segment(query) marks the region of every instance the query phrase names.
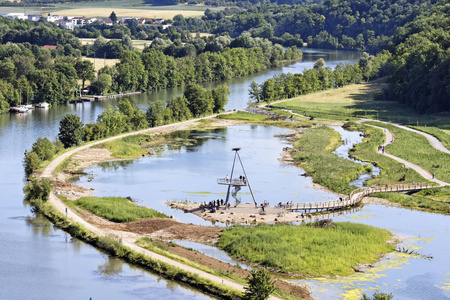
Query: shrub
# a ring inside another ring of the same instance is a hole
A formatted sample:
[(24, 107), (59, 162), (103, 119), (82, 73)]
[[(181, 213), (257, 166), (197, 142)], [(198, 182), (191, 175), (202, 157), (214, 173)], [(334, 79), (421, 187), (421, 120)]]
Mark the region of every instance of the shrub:
[(31, 151), (37, 154), (39, 158), (43, 161), (46, 160), (50, 160), (53, 156), (55, 152), (54, 146), (48, 138), (40, 138), (40, 136), (32, 146)]
[(29, 176), (39, 168), (41, 161), (39, 157), (35, 152), (31, 151), (25, 154), (24, 163), (24, 167), (26, 175)]
[(275, 287), (274, 282), (271, 278), (270, 274), (268, 273), (266, 269), (261, 269), (257, 270), (250, 270), (250, 274), (247, 279), (250, 286), (246, 287), (245, 286), (246, 292), (244, 299), (251, 300), (264, 300), (269, 298), (270, 294), (274, 291)]
[(40, 200), (45, 202), (49, 199), (49, 195), (52, 188), (53, 182), (49, 179), (43, 178), (45, 179), (31, 179), (30, 183), (24, 187), (25, 199), (26, 200), (31, 201)]

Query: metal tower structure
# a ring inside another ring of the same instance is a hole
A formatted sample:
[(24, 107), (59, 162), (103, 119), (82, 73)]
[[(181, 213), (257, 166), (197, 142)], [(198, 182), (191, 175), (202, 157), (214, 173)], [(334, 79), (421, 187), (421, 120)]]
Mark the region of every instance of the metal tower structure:
[[(245, 170), (242, 161), (238, 152), (241, 148), (234, 148), (231, 150), (235, 151), (235, 154), (232, 167), (231, 172), (230, 178), (226, 177), (227, 178), (219, 178), (217, 184), (228, 185), (227, 194), (225, 204), (225, 208), (228, 208), (228, 204), (230, 193), (231, 187), (232, 185), (234, 189), (231, 195), (236, 201), (236, 207), (241, 202), (237, 194), (240, 190), (242, 186), (248, 186), (252, 196), (253, 202), (257, 208), (257, 204), (252, 190)], [(233, 179), (234, 169), (235, 167), (236, 157), (238, 158), (242, 168), (245, 177), (236, 178), (238, 179)]]

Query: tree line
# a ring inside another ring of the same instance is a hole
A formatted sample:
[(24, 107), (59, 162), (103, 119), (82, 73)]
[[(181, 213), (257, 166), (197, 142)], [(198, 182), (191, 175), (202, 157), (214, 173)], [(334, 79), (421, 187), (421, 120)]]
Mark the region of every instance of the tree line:
[(295, 74), (287, 73), (276, 75), (260, 84), (253, 81), (248, 92), (253, 102), (269, 102), (320, 91), (332, 88), (338, 88), (347, 85), (357, 83), (381, 76), (385, 75), (386, 69), (385, 67), (391, 55), (388, 51), (383, 51), (376, 56), (372, 56), (366, 53), (364, 53), (360, 60), (356, 64), (341, 63), (336, 66), (334, 70), (325, 66), (325, 61), (321, 58), (316, 61), (313, 69), (307, 69), (300, 73)]
[(29, 151), (25, 153), (24, 164), (25, 174), (29, 176), (39, 168), (42, 162), (51, 160), (55, 154), (67, 148), (79, 145), (83, 142), (96, 140), (123, 133), (182, 121), (224, 111), (225, 106), (228, 102), (228, 96), (230, 92), (226, 84), (221, 85), (209, 91), (197, 84), (188, 84), (185, 89), (183, 96), (172, 98), (165, 102), (161, 100), (152, 101), (146, 111), (139, 109), (131, 99), (125, 98), (120, 101), (117, 106), (108, 106), (98, 117), (96, 123), (83, 124), (78, 116), (73, 114), (67, 114), (60, 120), (58, 138), (53, 142), (46, 138), (38, 138)]
[(201, 30), (216, 34), (222, 34), (226, 32), (232, 37), (236, 37), (248, 32), (252, 37), (261, 37), (280, 42), (287, 40), (292, 41), (293, 36), (297, 42), (304, 40), (314, 47), (338, 49), (347, 49), (376, 52), (387, 47), (389, 43), (389, 37), (395, 33), (396, 28), (405, 24), (435, 3), (435, 0), (405, 0), (400, 4), (393, 0), (351, 0), (345, 1), (327, 0), (322, 2), (302, 5), (283, 5), (271, 4), (266, 2), (252, 6), (246, 10), (235, 11), (232, 15), (228, 16), (221, 11), (214, 12), (208, 9), (200, 20), (196, 18), (187, 18), (182, 22), (174, 20), (175, 27), (193, 32)]
[(221, 52), (204, 52), (199, 55), (176, 58), (165, 54), (161, 51), (149, 48), (141, 52), (124, 51), (118, 64), (112, 67), (105, 67), (99, 70), (98, 75), (106, 74), (111, 77), (112, 83), (110, 91), (116, 92), (145, 90), (156, 90), (180, 86), (190, 83), (202, 83), (245, 76), (263, 70), (279, 65), (284, 62), (301, 59), (302, 53), (294, 47), (290, 49), (285, 50), (279, 45), (266, 44), (263, 40), (262, 45), (264, 49), (260, 47), (244, 48), (226, 48)]

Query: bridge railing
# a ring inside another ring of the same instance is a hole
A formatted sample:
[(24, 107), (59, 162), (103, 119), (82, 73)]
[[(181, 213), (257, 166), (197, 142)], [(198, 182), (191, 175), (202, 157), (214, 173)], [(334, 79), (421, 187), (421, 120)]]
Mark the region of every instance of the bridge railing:
[(354, 205), (360, 202), (366, 196), (374, 193), (381, 192), (398, 192), (414, 190), (418, 190), (435, 187), (429, 184), (419, 183), (412, 184), (404, 184), (380, 186), (375, 187), (371, 188), (359, 188), (354, 190), (350, 193), (348, 198), (346, 197), (345, 199), (339, 198), (343, 200), (335, 200), (323, 202), (297, 203), (290, 203), (282, 204), (282, 207), (288, 210), (311, 210), (326, 210), (343, 208)]
[(217, 181), (218, 184), (225, 184), (238, 185), (243, 186), (247, 185), (247, 181), (239, 178), (230, 180), (229, 178), (218, 178)]

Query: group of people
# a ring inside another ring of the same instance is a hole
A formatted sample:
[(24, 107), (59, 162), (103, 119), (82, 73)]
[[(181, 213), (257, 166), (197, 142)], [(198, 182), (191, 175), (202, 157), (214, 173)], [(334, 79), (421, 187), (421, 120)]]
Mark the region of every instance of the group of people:
[[(203, 208), (207, 208), (211, 210), (211, 212), (215, 212), (219, 207), (224, 205), (224, 200), (222, 199), (216, 199), (218, 200), (213, 200), (208, 203), (204, 202), (201, 206), (203, 206)], [(228, 202), (228, 207), (230, 207), (230, 205)]]
[[(239, 181), (244, 182), (242, 183), (247, 184), (247, 181), (245, 176), (240, 175), (239, 177)], [(227, 183), (230, 182), (230, 179), (228, 175), (227, 174), (225, 178)]]

